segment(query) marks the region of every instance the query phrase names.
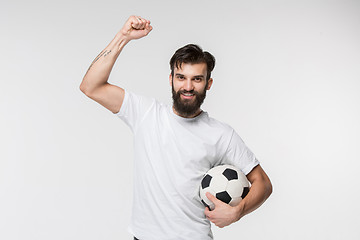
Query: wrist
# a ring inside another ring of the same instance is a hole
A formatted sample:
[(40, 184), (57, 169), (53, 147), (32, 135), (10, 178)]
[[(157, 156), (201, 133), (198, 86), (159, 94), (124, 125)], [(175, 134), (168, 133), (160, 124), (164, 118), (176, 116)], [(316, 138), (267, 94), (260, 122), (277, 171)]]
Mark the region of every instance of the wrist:
[(115, 36), (113, 40), (113, 42), (118, 49), (120, 50), (132, 39), (128, 39), (128, 37), (120, 32), (118, 32)]
[(235, 205), (236, 215), (236, 221), (240, 220), (245, 214), (244, 213), (245, 206), (245, 202), (243, 199), (236, 207)]

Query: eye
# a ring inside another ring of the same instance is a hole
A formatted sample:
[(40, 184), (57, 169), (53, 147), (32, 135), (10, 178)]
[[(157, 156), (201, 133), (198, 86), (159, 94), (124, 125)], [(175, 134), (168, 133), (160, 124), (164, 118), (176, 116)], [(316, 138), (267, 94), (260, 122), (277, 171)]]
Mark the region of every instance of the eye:
[(201, 77), (197, 77), (194, 79), (197, 83), (198, 82), (202, 81), (202, 78)]
[(180, 75), (178, 75), (177, 78), (181, 80), (185, 79), (184, 78), (184, 76)]

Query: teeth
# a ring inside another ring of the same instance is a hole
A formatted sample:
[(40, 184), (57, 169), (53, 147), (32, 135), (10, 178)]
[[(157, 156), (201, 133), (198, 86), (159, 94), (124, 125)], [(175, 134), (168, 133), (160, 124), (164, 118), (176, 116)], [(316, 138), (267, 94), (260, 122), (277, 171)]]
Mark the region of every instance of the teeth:
[(183, 95), (188, 96), (193, 96), (195, 94), (183, 93)]

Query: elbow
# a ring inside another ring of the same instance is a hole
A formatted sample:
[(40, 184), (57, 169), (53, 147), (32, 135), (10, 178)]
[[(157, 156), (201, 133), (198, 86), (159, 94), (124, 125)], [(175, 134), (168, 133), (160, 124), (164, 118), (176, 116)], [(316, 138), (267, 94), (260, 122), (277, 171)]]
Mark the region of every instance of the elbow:
[(270, 179), (266, 173), (264, 172), (263, 171), (262, 180), (264, 188), (264, 191), (267, 199), (270, 195), (271, 195), (273, 191), (273, 187)]
[(88, 96), (89, 94), (89, 87), (85, 84), (84, 80), (83, 80), (79, 87), (80, 91), (84, 93), (84, 94)]
[(267, 198), (271, 195), (273, 191), (273, 187), (271, 182), (269, 179), (266, 185), (266, 192)]
[(88, 92), (87, 92), (86, 88), (85, 88), (81, 86), (79, 87), (81, 88), (79, 88), (81, 92), (85, 94), (87, 96), (88, 96)]
[(85, 87), (82, 85), (84, 84), (80, 84), (80, 88), (79, 86), (80, 91), (84, 93), (85, 95)]

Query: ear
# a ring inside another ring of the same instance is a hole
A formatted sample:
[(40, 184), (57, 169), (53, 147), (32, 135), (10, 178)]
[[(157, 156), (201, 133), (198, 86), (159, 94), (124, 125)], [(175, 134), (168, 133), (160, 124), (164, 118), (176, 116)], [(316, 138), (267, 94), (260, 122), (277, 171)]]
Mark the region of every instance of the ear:
[(212, 86), (213, 80), (211, 77), (208, 81), (207, 86), (207, 90), (210, 90), (211, 86)]
[(169, 79), (169, 83), (171, 87), (172, 85), (172, 74), (170, 72)]

